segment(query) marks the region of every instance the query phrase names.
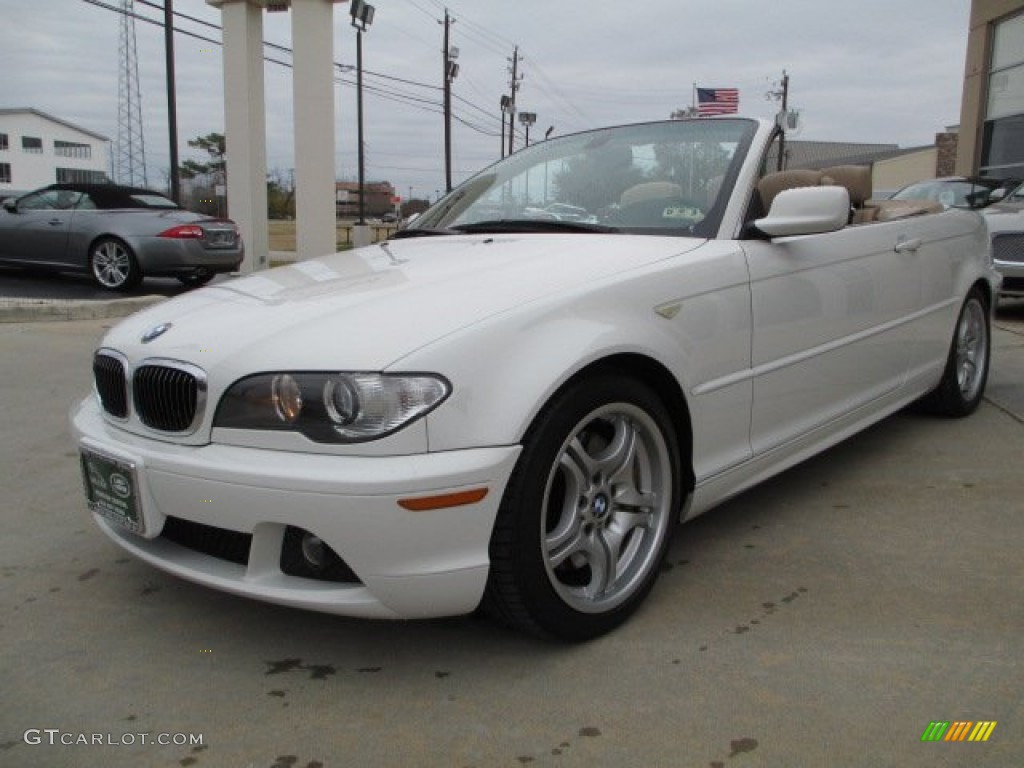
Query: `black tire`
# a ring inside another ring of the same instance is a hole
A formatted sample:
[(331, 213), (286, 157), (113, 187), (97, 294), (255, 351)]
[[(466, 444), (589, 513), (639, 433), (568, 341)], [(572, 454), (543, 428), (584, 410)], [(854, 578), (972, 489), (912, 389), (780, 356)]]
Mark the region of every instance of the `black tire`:
[(602, 635), (621, 624), (642, 602), (654, 584), (678, 522), (681, 489), (678, 442), (664, 404), (651, 388), (634, 380), (606, 373), (568, 385), (540, 414), (524, 440), (523, 450), (503, 497), (490, 544), (490, 574), (482, 606), (487, 613), (515, 627), (558, 640), (583, 641)]
[(990, 308), (986, 297), (978, 288), (974, 288), (968, 295), (958, 317), (943, 374), (938, 386), (921, 401), (922, 406), (931, 413), (956, 418), (967, 416), (977, 408), (983, 397), (989, 372), (991, 355)]
[(102, 288), (114, 291), (125, 291), (135, 287), (141, 282), (143, 276), (134, 253), (123, 241), (112, 237), (106, 237), (98, 240), (91, 246), (89, 256), (90, 271), (97, 284)]
[(185, 286), (191, 288), (198, 288), (210, 282), (215, 275), (212, 273), (180, 275), (176, 278)]

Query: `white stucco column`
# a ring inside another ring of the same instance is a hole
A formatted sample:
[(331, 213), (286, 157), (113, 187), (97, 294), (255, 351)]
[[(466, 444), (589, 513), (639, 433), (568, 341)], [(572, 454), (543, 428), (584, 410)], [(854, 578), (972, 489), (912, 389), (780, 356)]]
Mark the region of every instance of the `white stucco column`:
[(245, 258), (239, 270), (244, 273), (267, 268), (269, 264), (266, 139), (263, 46), (263, 3), (258, 0), (207, 0), (208, 4), (221, 8), (223, 27), (223, 56), (228, 215), (239, 225), (245, 244)]
[(338, 0), (292, 0), (291, 4), (296, 198), (296, 247), (299, 260), (336, 252), (336, 204), (333, 35), (333, 4)]

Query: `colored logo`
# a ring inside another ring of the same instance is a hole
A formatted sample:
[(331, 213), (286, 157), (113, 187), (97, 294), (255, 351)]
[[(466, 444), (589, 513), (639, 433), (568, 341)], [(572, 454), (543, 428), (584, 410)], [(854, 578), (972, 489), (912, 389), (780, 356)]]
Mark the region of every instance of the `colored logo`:
[(956, 742), (968, 741), (973, 742), (983, 742), (988, 740), (997, 724), (997, 721), (931, 721), (920, 738), (921, 742), (935, 742), (939, 741)]
[(111, 487), (114, 493), (122, 498), (127, 498), (130, 494), (130, 483), (122, 474), (112, 473), (109, 478)]

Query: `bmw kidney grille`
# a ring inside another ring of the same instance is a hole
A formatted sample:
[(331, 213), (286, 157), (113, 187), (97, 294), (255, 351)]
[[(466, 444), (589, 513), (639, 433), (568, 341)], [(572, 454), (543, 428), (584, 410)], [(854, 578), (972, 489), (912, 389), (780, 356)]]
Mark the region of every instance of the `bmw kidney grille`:
[(205, 372), (195, 366), (175, 360), (153, 359), (144, 361), (132, 371), (121, 356), (109, 350), (102, 350), (95, 355), (93, 365), (95, 386), (104, 411), (112, 417), (122, 421), (129, 418), (129, 401), (135, 418), (148, 428), (167, 433), (187, 433), (195, 429), (201, 418), (205, 406), (206, 386)]

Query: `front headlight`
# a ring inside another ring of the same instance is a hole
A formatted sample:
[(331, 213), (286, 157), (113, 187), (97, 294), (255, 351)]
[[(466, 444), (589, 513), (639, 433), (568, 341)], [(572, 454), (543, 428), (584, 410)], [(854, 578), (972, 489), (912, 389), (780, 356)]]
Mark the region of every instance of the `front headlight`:
[(450, 384), (443, 377), (433, 374), (393, 374), (350, 372), (331, 373), (309, 372), (279, 372), (253, 375), (240, 380), (231, 386), (221, 399), (214, 420), (214, 427), (241, 429), (298, 431), (316, 442), (360, 442), (381, 438), (397, 431), (437, 407), (451, 392)]

